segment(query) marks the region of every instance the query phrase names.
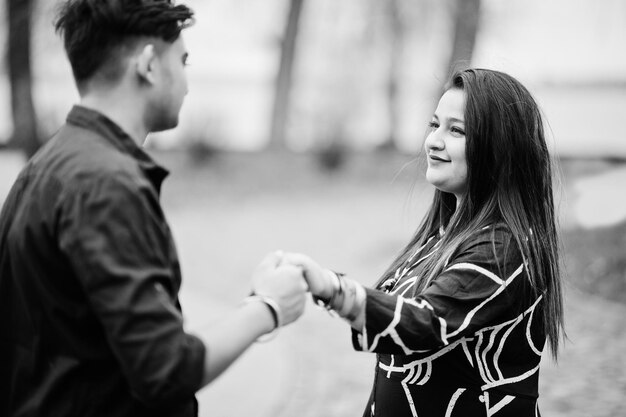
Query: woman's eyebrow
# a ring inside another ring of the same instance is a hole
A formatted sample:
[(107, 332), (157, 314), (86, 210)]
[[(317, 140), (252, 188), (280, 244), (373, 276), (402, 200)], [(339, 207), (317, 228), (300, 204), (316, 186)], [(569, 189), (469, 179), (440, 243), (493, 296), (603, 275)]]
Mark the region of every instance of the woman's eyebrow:
[(463, 125), (465, 120), (454, 117), (450, 117), (446, 119), (450, 122), (462, 123)]
[[(464, 120), (456, 117), (444, 117), (443, 119), (447, 121), (449, 122), (447, 123), (460, 123), (464, 124)], [(432, 118), (437, 120), (441, 119), (437, 116), (436, 112), (435, 114), (433, 114)]]

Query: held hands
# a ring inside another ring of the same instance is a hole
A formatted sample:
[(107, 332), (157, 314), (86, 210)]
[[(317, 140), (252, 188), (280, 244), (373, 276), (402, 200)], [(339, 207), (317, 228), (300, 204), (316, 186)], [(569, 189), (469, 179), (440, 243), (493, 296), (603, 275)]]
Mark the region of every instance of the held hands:
[(279, 308), (277, 313), (281, 316), (278, 321), (282, 325), (286, 325), (294, 321), (301, 316), (304, 310), (306, 299), (307, 284), (303, 278), (303, 272), (301, 268), (297, 266), (283, 262), (283, 254), (280, 252), (275, 252), (266, 256), (257, 267), (253, 274), (252, 281), (252, 289), (255, 294), (273, 300)]
[(338, 285), (334, 276), (327, 270), (323, 268), (309, 257), (305, 255), (296, 253), (285, 253), (283, 256), (283, 264), (291, 264), (302, 268), (303, 272), (304, 278), (312, 295), (328, 301), (334, 293)]
[(364, 288), (355, 281), (339, 276), (333, 272), (323, 268), (309, 257), (303, 254), (275, 252), (267, 256), (259, 265), (253, 275), (252, 284), (253, 291), (271, 310), (275, 320), (276, 327), (288, 324), (296, 320), (303, 313), (307, 289), (316, 299), (324, 304), (326, 308), (334, 311), (349, 322), (354, 329), (361, 331), (364, 321), (366, 293)]
[(354, 329), (361, 332), (364, 322), (366, 295), (365, 289), (357, 282), (337, 274), (327, 269), (323, 269), (319, 265), (306, 255), (291, 253), (283, 255), (283, 262), (299, 266), (304, 270), (304, 277), (309, 287), (310, 291), (318, 303), (321, 302), (327, 309), (332, 310), (340, 316), (348, 321)]

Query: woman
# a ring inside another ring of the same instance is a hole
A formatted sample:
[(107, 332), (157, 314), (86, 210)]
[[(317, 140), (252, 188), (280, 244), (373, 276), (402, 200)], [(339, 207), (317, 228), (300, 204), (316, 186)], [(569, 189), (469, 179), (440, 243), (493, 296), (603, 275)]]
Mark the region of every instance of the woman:
[(353, 345), (358, 350), (378, 353), (378, 363), (372, 392), (364, 416), (499, 416), (539, 416), (537, 401), (540, 358), (546, 341), (555, 359), (563, 332), (563, 318), (558, 247), (552, 191), (551, 165), (538, 106), (528, 91), (515, 78), (500, 72), (481, 69), (466, 69), (453, 76), (432, 118), (424, 147), (428, 162), (426, 178), (436, 188), (433, 203), (414, 236), (373, 289), (366, 289), (356, 282), (321, 268), (305, 255), (287, 254), (285, 260), (304, 267), (311, 292), (317, 300), (347, 319), (353, 329)]

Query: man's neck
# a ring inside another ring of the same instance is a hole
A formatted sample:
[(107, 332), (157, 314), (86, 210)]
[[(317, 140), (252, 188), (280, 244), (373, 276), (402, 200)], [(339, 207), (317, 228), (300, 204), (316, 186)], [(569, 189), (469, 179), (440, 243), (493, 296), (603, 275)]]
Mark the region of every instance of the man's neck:
[(141, 104), (133, 97), (127, 93), (117, 94), (113, 91), (108, 93), (90, 93), (83, 96), (80, 101), (80, 105), (98, 111), (114, 122), (123, 130), (140, 146), (142, 146), (149, 132), (143, 120), (143, 110)]

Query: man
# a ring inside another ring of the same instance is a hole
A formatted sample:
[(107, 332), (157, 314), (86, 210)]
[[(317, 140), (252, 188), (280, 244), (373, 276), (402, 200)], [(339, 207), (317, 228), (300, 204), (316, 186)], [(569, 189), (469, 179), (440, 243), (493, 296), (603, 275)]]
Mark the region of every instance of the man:
[(253, 274), (251, 288), (256, 294), (222, 320), (204, 341), (185, 332), (178, 298), (181, 279), (177, 254), (159, 202), (160, 185), (167, 173), (140, 148), (148, 133), (175, 127), (187, 87), (184, 68), (187, 55), (181, 31), (191, 23), (192, 10), (165, 0), (70, 0), (63, 5), (55, 28), (62, 35), (81, 99), (57, 134), (28, 162), (11, 189), (0, 216), (0, 416), (189, 416), (198, 414), (194, 393), (221, 373), (258, 337), (298, 318), (303, 312), (305, 284), (299, 268), (281, 265), (280, 255), (268, 255)]

